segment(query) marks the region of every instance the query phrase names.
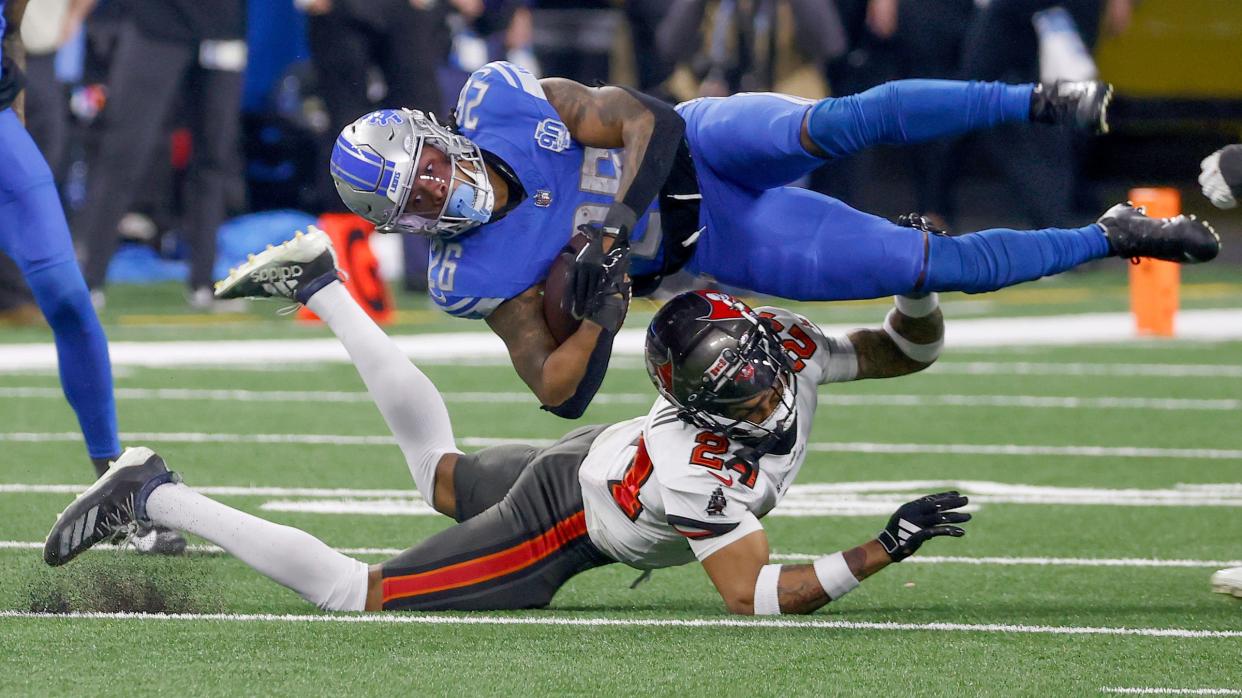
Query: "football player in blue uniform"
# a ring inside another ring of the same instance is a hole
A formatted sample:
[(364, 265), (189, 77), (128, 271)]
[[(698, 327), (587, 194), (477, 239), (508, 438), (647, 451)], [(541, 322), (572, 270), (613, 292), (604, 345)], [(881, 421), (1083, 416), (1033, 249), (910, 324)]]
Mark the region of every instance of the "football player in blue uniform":
[(118, 434), (107, 339), (94, 310), (75, 256), (69, 230), (49, 167), (13, 107), (24, 84), (20, 64), (23, 54), (19, 29), (27, 0), (0, 0), (0, 34), (4, 35), (0, 74), (0, 250), (16, 262), (54, 334), (62, 385), (67, 399), (75, 411), (97, 474), (102, 474), (121, 451)]
[[(1216, 256), (1220, 240), (1207, 224), (1187, 218), (1151, 219), (1124, 203), (1083, 228), (1024, 231), (997, 229), (949, 238), (924, 225), (900, 226), (790, 183), (829, 161), (878, 143), (917, 143), (1008, 122), (1044, 122), (1104, 133), (1112, 87), (1095, 82), (1044, 85), (912, 80), (889, 83), (857, 95), (813, 101), (768, 92), (699, 99), (672, 107), (624, 86), (592, 88), (561, 78), (539, 79), (516, 65), (495, 61), (474, 72), (461, 92), (452, 126), (441, 125), (429, 114), (410, 109), (375, 111), (346, 127), (336, 142), (330, 168), (345, 204), (383, 231), (430, 235), (429, 287), (436, 304), (453, 316), (484, 319), (505, 342), (518, 373), (548, 410), (571, 419), (581, 414), (602, 382), (614, 334), (624, 319), (630, 281), (639, 295), (654, 289), (662, 276), (681, 268), (759, 293), (797, 300), (839, 300), (946, 291), (985, 292), (1066, 270), (1101, 256), (1155, 257), (1183, 262), (1204, 262)], [(544, 319), (542, 289), (549, 267), (576, 230), (590, 241), (577, 253), (569, 284), (573, 316), (587, 320), (562, 343), (553, 338)]]

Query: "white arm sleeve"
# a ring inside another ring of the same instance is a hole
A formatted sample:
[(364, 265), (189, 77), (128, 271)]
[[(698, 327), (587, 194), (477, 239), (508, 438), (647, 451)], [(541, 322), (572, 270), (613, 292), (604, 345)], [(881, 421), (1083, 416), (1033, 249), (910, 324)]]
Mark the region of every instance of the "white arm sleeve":
[(856, 349), (847, 335), (838, 335), (824, 338), (825, 347), (828, 351), (828, 356), (820, 384), (854, 381), (858, 374), (858, 359)]

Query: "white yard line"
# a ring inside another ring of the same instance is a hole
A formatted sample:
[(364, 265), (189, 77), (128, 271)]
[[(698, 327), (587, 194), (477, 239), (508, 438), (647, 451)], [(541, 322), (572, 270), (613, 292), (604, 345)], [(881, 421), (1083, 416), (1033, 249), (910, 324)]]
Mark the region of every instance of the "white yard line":
[(973, 375), (1035, 375), (1058, 376), (1100, 376), (1160, 378), (1242, 378), (1242, 365), (1224, 364), (1179, 364), (1102, 362), (1098, 363), (1022, 362), (996, 362), (992, 361), (962, 362), (941, 360), (928, 369), (928, 373), (943, 373)]
[[(1145, 558), (1066, 558), (1044, 557), (977, 557), (917, 555), (906, 559), (904, 562), (935, 565), (944, 564), (1015, 566), (1114, 567), (1143, 568), (1191, 568), (1214, 569), (1242, 566), (1242, 560), (1149, 559)], [(359, 548), (335, 548), (338, 552), (348, 555), (373, 555), (394, 556), (404, 551), (400, 548), (363, 547)], [(38, 541), (0, 541), (0, 550), (41, 550), (45, 543)], [(771, 560), (782, 561), (812, 560), (830, 553), (771, 553)], [(198, 553), (223, 554), (223, 549), (213, 545), (190, 545), (187, 550)], [(92, 548), (98, 550), (115, 550), (115, 546), (100, 544)]]
[[(1122, 397), (1094, 397), (1088, 398), (1063, 396), (938, 394), (934, 395), (894, 394), (890, 395), (837, 395), (825, 392), (820, 397), (820, 404), (836, 406), (969, 407), (1000, 407), (1046, 409), (1107, 409), (1236, 411), (1242, 408), (1242, 399), (1201, 399)], [(115, 388), (114, 395), (121, 400), (260, 402), (371, 403), (370, 395), (363, 391), (266, 391), (239, 389)], [(450, 403), (494, 403), (537, 404), (536, 398), (528, 392), (446, 392), (441, 396)], [(58, 388), (44, 387), (0, 387), (0, 398), (39, 399), (63, 399), (65, 394)], [(654, 399), (650, 393), (598, 393), (592, 403), (646, 405)]]
[[(970, 504), (962, 511), (977, 511), (984, 507), (1001, 504), (1021, 504), (1066, 506), (1205, 507), (1242, 507), (1242, 490), (1236, 483), (1204, 484), (1157, 489), (1036, 486), (1022, 484), (966, 480), (920, 480), (916, 481), (878, 481), (794, 484), (770, 515), (774, 517), (884, 517), (902, 504), (931, 491), (955, 489), (970, 495)], [(198, 490), (209, 496), (244, 496), (269, 498), (258, 506), (263, 511), (294, 512), (328, 515), (395, 516), (438, 516), (414, 489), (359, 489), (205, 486)], [(69, 496), (77, 493), (85, 485), (0, 483), (0, 494), (53, 494)]]
[[(300, 339), (152, 342), (114, 342), (109, 346), (113, 366), (168, 366), (326, 362), (348, 362), (347, 354), (335, 338)], [(1094, 343), (1126, 342), (1136, 339), (1133, 317), (1128, 313), (1095, 313), (1089, 314), (1011, 318), (962, 319), (947, 323), (945, 343), (950, 348), (1010, 346), (1060, 346)], [(415, 361), (452, 359), (472, 361), (507, 357), (502, 341), (490, 333), (474, 331), (394, 336), (395, 343)], [(1194, 341), (1242, 340), (1242, 310), (1181, 310), (1177, 320), (1178, 339)], [(0, 365), (8, 371), (56, 367), (56, 352), (52, 344), (15, 344), (0, 346)], [(637, 327), (620, 331), (614, 342), (614, 356), (642, 356), (645, 331)], [(828, 334), (845, 333), (857, 325), (823, 325)]]
[(454, 616), (407, 613), (364, 614), (205, 614), (67, 613), (63, 614), (14, 611), (0, 611), (0, 619), (92, 620), (194, 621), (318, 623), (368, 623), (461, 626), (470, 625), (501, 626), (737, 628), (849, 630), (874, 631), (914, 631), (1016, 634), (1129, 636), (1165, 638), (1204, 639), (1240, 638), (1242, 631), (1228, 630), (1201, 630), (1177, 628), (1148, 628), (1053, 626), (1002, 624), (863, 622), (830, 620), (787, 620), (715, 618), (705, 619), (666, 619), (549, 617), (545, 615), (497, 616), (482, 614)]
[[(946, 444), (847, 442), (812, 442), (807, 444), (807, 450), (818, 452), (880, 454), (923, 454), (1022, 456), (1055, 456), (1121, 458), (1162, 458), (1228, 460), (1242, 459), (1242, 449), (1211, 449), (1091, 446), (1050, 446), (1007, 444)], [(396, 445), (395, 438), (385, 435), (282, 434), (252, 434), (185, 432), (122, 432), (119, 437), (125, 442), (188, 443), (241, 443), (358, 446), (362, 445), (383, 446)], [(77, 442), (82, 438), (79, 432), (0, 432), (0, 442)], [(545, 446), (554, 442), (550, 439), (500, 438), (496, 437), (462, 437), (457, 440), (459, 446), (478, 448), (509, 444)]]
[(1123, 696), (1242, 696), (1242, 692), (1235, 688), (1106, 688), (1099, 688), (1100, 693), (1114, 693)]

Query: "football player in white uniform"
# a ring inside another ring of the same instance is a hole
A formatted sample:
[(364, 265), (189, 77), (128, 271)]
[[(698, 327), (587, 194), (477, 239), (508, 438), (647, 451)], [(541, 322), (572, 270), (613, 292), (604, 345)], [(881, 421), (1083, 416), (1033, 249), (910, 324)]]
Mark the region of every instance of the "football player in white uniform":
[(465, 455), (456, 448), (445, 405), (436, 389), (356, 303), (339, 281), (328, 237), (316, 231), (255, 256), (220, 284), (244, 296), (290, 298), (306, 305), (328, 324), (344, 345), (401, 448), (420, 492), (434, 508), (460, 522), (385, 562), (371, 566), (336, 552), (308, 533), (251, 516), (204, 497), (183, 484), (149, 448), (128, 449), (112, 468), (63, 512), (47, 538), (43, 555), (49, 564), (62, 565), (97, 542), (151, 523), (202, 536), (325, 610), (474, 610), (543, 607), (572, 575), (615, 561), (646, 570), (700, 560), (731, 612), (746, 614), (806, 613), (838, 598), (884, 566), (906, 558), (931, 536), (962, 536), (966, 498), (953, 491), (931, 495), (901, 506), (875, 539), (804, 565), (770, 565), (767, 539), (759, 520), (779, 503), (802, 465), (821, 383), (903, 375), (931, 365), (942, 346), (943, 323), (935, 297), (897, 298), (882, 327), (829, 338), (805, 318), (777, 308), (752, 309), (719, 291), (685, 293), (658, 311), (647, 333), (647, 365), (661, 396), (648, 415), (612, 425), (577, 428), (550, 447), (503, 446)]

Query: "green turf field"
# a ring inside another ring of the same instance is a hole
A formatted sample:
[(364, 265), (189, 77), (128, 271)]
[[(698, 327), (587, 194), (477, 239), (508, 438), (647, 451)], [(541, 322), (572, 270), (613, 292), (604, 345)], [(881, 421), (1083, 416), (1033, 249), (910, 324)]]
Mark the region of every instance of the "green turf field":
[[(1242, 560), (1242, 342), (1202, 343), (1172, 341), (1100, 346), (952, 351), (924, 375), (824, 389), (808, 461), (784, 505), (765, 521), (774, 552), (788, 559), (813, 557), (857, 544), (878, 531), (891, 509), (934, 485), (960, 483), (977, 507), (966, 538), (932, 540), (914, 559), (881, 572), (847, 597), (813, 615), (763, 622), (730, 617), (698, 566), (660, 571), (632, 590), (638, 572), (615, 564), (577, 577), (545, 611), (482, 614), (328, 615), (220, 553), (202, 549), (178, 559), (150, 559), (101, 549), (55, 571), (42, 565), (39, 547), (57, 512), (89, 481), (88, 466), (54, 372), (0, 373), (0, 611), (18, 612), (0, 618), (0, 693), (18, 695), (178, 692), (183, 694), (690, 695), (1107, 695), (1103, 689), (1242, 689), (1242, 601), (1210, 592), (1207, 577), (1225, 562)], [(350, 365), (160, 368), (118, 367), (119, 413), (127, 445), (150, 444), (194, 487), (234, 487), (220, 500), (279, 522), (298, 526), (371, 562), (443, 528), (448, 520), (428, 515), (364, 513), (382, 503), (413, 513), (412, 485), (399, 451), (383, 439), (385, 427)], [(447, 397), (459, 441), (477, 445), (488, 439), (551, 440), (568, 430), (565, 422), (540, 411), (507, 365), (425, 367)], [(109, 310), (109, 331), (125, 340), (324, 336), (259, 314), (220, 322), (181, 321), (173, 288), (134, 314)], [(973, 299), (946, 299), (970, 317), (1123, 309), (1124, 293), (1116, 278), (1086, 276)], [(635, 361), (620, 361), (585, 419), (606, 423), (645, 412), (649, 383)], [(1185, 287), (1185, 306), (1242, 308), (1242, 287), (1221, 277)], [(831, 323), (883, 318), (882, 303), (814, 311)], [(44, 611), (164, 610), (173, 617), (48, 617)], [(46, 330), (0, 331), (0, 342), (46, 341)], [(428, 321), (429, 329), (482, 329), (481, 325)], [(397, 331), (420, 331), (413, 320)]]

